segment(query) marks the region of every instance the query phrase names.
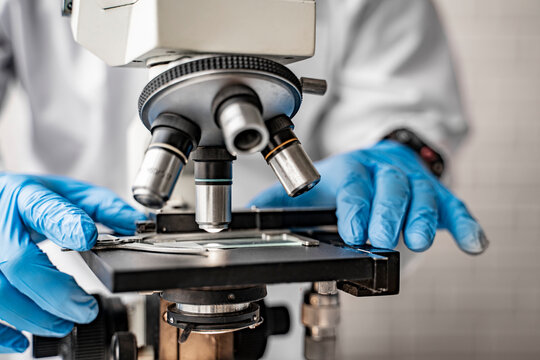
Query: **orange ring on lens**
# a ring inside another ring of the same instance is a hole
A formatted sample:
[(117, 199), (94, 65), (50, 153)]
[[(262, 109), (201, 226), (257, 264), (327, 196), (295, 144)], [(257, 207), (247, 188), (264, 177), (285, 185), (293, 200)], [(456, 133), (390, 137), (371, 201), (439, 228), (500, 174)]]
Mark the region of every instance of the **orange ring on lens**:
[(292, 138), (284, 142), (277, 146), (266, 155), (264, 159), (267, 160), (269, 156), (279, 149), (285, 145), (294, 141), (300, 141), (296, 138)]

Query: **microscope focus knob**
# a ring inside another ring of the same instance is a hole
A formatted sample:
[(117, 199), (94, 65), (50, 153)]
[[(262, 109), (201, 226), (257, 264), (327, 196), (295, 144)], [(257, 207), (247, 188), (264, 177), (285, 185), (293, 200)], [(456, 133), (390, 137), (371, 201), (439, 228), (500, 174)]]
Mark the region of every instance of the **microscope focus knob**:
[(136, 338), (134, 334), (126, 331), (127, 332), (117, 332), (113, 335), (111, 345), (111, 352), (113, 360), (137, 360), (137, 342)]
[(105, 360), (109, 359), (109, 346), (113, 334), (128, 330), (127, 308), (119, 298), (110, 298), (94, 295), (98, 303), (99, 309), (99, 313), (95, 320), (88, 324), (76, 324), (71, 332), (66, 336), (62, 338), (51, 338), (33, 335), (33, 358), (41, 358), (51, 356), (59, 356), (64, 360)]

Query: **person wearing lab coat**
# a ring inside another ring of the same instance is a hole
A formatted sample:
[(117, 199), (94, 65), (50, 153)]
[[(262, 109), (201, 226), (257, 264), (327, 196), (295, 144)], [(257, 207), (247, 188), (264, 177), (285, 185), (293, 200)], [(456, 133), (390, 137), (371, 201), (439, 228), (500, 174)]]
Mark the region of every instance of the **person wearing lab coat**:
[[(297, 134), (316, 163), (323, 179), (313, 190), (295, 199), (288, 198), (279, 186), (269, 187), (276, 179), (262, 159), (254, 157), (241, 158), (235, 162), (233, 204), (240, 207), (249, 201), (256, 206), (336, 206), (340, 236), (349, 244), (363, 244), (369, 239), (374, 246), (395, 248), (401, 233), (407, 248), (421, 252), (431, 246), (437, 227), (449, 230), (462, 250), (471, 254), (482, 253), (488, 243), (480, 227), (464, 206), (430, 171), (421, 154), (398, 141), (382, 139), (396, 130), (405, 128), (429, 145), (428, 151), (437, 150), (447, 162), (468, 130), (446, 39), (433, 4), (426, 0), (318, 0), (317, 44), (315, 57), (289, 66), (296, 73), (326, 79), (329, 91), (324, 98), (306, 97), (295, 121)], [(138, 95), (147, 81), (146, 72), (139, 69), (108, 67), (97, 58), (74, 42), (67, 18), (60, 17), (57, 0), (0, 0), (0, 99), (4, 98), (8, 88), (16, 82), (24, 91), (29, 110), (30, 129), (16, 141), (25, 145), (16, 155), (9, 149), (2, 154), (5, 166), (0, 178), (0, 320), (0, 352), (23, 352), (30, 345), (21, 331), (48, 336), (63, 336), (70, 331), (74, 323), (87, 323), (94, 319), (98, 311), (96, 301), (79, 286), (80, 279), (59, 271), (37, 245), (41, 240), (48, 239), (59, 246), (80, 250), (91, 249), (97, 238), (96, 223), (101, 223), (121, 234), (133, 232), (135, 222), (145, 216), (127, 204), (128, 192), (128, 129), (134, 116)], [(16, 117), (2, 121), (20, 121)]]

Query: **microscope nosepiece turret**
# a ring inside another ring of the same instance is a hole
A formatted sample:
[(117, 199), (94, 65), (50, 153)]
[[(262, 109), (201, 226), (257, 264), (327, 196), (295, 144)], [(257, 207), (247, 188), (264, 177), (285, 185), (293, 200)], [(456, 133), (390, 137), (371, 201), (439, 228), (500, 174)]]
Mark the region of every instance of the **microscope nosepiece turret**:
[(152, 133), (152, 141), (148, 149), (133, 188), (133, 193), (138, 202), (148, 207), (161, 208), (169, 198), (179, 175), (191, 152), (195, 167), (195, 207), (196, 221), (201, 229), (210, 232), (217, 232), (228, 228), (231, 220), (232, 163), (236, 155), (261, 152), (290, 197), (296, 196), (312, 188), (319, 181), (320, 176), (294, 133), (291, 119), (301, 107), (303, 90), (310, 93), (323, 93), (325, 81), (301, 80), (284, 65), (265, 58), (240, 55), (217, 55), (187, 58), (162, 71), (149, 82), (143, 90), (139, 99), (139, 113), (144, 124)]

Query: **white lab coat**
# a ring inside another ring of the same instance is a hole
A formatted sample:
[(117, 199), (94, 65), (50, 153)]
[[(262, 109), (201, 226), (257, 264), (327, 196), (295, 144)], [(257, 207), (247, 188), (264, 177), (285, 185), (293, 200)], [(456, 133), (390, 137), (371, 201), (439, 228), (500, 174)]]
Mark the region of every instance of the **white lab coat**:
[[(434, 8), (429, 0), (317, 0), (317, 48), (314, 58), (291, 65), (291, 69), (298, 75), (323, 78), (328, 81), (328, 94), (324, 97), (305, 95), (303, 106), (295, 118), (296, 132), (313, 159), (372, 145), (396, 127), (409, 127), (448, 155), (460, 143), (467, 129), (447, 42)], [(59, 0), (0, 0), (0, 101), (12, 81), (19, 81), (26, 94), (30, 112), (30, 128), (25, 134), (9, 134), (17, 137), (17, 148), (1, 153), (6, 169), (22, 172), (62, 174), (106, 186), (127, 197), (130, 181), (127, 160), (128, 126), (136, 114), (137, 97), (147, 81), (146, 71), (139, 69), (109, 68), (93, 55), (76, 44), (72, 38), (68, 19), (60, 17)], [(234, 166), (233, 205), (241, 206), (260, 190), (276, 181), (274, 175), (260, 156), (250, 156), (238, 159)], [(301, 351), (297, 311), (292, 320), (296, 324), (293, 339), (281, 341), (281, 347), (271, 349), (270, 358), (298, 359)], [(271, 295), (295, 298), (291, 305), (296, 311), (300, 303), (300, 290), (291, 291), (289, 286), (288, 294), (278, 288), (269, 290)], [(2, 121), (19, 121), (15, 117)]]

